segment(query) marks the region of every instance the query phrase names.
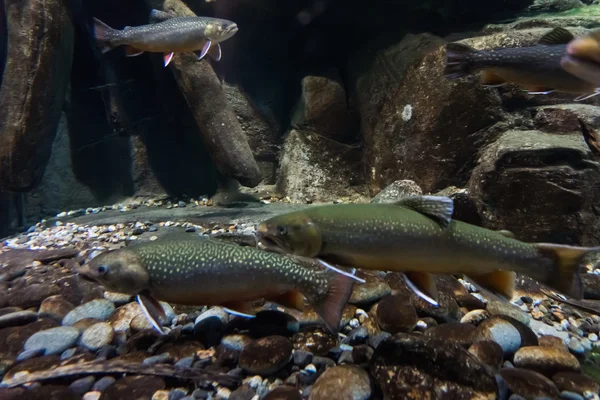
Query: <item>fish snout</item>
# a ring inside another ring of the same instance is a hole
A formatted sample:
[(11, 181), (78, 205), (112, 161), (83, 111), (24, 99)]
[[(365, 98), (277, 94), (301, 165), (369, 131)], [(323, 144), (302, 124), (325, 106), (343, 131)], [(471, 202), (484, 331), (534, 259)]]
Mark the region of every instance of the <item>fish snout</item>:
[(77, 275), (81, 278), (87, 281), (97, 282), (96, 281), (93, 275), (92, 270), (88, 264), (85, 264), (76, 269)]

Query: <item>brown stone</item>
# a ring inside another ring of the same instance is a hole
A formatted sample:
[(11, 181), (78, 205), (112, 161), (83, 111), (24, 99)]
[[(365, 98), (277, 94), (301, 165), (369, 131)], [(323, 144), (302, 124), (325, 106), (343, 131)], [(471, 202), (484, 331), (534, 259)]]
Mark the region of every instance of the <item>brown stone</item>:
[[(499, 371), (499, 376), (502, 378), (499, 382), (499, 393), (505, 393), (508, 391), (526, 398), (534, 398), (538, 396), (552, 396), (552, 398), (558, 398), (559, 392), (554, 383), (544, 376), (534, 371), (520, 368), (504, 368)], [(504, 397), (501, 394), (500, 398), (508, 398)]]
[(529, 369), (537, 371), (545, 375), (550, 376), (557, 372), (568, 371), (578, 372), (580, 369), (580, 364), (576, 357), (568, 352), (556, 347), (529, 346), (520, 348), (515, 354), (513, 362), (516, 367)]

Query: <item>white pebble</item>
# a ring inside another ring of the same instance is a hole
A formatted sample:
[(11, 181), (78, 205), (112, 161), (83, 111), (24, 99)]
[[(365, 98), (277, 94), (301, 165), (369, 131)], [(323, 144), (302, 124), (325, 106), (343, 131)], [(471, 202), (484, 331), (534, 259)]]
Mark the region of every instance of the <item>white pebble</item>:
[(315, 365), (313, 364), (309, 364), (303, 369), (307, 372), (313, 374), (317, 372), (317, 369)]
[(221, 399), (228, 400), (231, 394), (231, 390), (227, 388), (222, 387), (220, 388), (219, 388), (216, 394), (216, 398), (219, 399)]
[(588, 336), (588, 339), (593, 342), (599, 341), (598, 340), (598, 335), (594, 333), (590, 333)]

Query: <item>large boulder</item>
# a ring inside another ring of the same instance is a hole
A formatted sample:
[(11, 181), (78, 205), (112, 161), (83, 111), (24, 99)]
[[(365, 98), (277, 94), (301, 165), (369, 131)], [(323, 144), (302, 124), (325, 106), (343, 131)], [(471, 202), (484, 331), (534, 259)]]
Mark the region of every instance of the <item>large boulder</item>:
[(70, 74), (73, 55), (74, 35), (68, 0), (5, 0), (2, 5), (6, 10), (7, 33), (6, 63), (0, 93), (0, 189), (23, 192), (31, 190), (40, 180), (47, 165), (60, 118)]
[(492, 229), (507, 229), (514, 232), (520, 240), (580, 244), (596, 244), (600, 233), (597, 205), (600, 200), (600, 193), (596, 189), (600, 183), (600, 164), (594, 160), (580, 133), (558, 135), (532, 130), (525, 131), (509, 130), (501, 135), (498, 140), (483, 150), (468, 184), (469, 189), (483, 218), (483, 225)]
[(371, 194), (375, 194), (389, 184), (400, 179), (412, 179), (426, 192), (436, 191), (451, 185), (462, 186), (468, 179), (470, 171), (468, 165), (477, 153), (481, 145), (493, 136), (487, 129), (502, 118), (501, 101), (497, 91), (485, 88), (472, 80), (448, 80), (443, 75), (445, 60), (444, 40), (428, 34), (406, 35), (401, 42), (381, 52), (372, 63), (371, 68), (357, 79), (357, 93), (364, 145), (365, 168), (368, 173), (368, 184)]

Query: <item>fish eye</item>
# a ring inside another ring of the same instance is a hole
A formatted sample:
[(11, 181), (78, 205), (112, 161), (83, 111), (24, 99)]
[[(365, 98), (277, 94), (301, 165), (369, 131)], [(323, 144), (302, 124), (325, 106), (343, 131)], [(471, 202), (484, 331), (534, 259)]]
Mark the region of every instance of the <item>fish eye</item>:
[(284, 226), (277, 226), (277, 231), (278, 235), (279, 235), (283, 236), (287, 234), (287, 228)]
[(107, 273), (108, 271), (108, 267), (104, 265), (100, 265), (99, 267), (98, 265), (97, 272), (101, 275), (103, 275)]

